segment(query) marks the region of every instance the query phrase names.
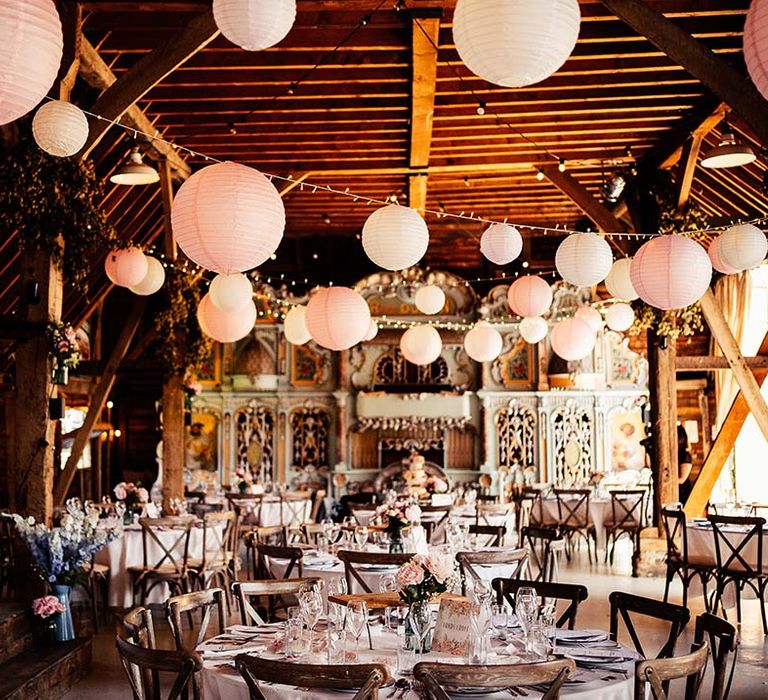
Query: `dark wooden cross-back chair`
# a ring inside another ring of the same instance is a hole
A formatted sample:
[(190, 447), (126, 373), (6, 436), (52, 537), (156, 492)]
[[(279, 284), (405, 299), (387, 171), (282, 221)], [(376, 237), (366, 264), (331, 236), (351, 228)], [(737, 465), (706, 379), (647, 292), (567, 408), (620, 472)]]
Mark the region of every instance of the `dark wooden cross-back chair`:
[(481, 582), (486, 586), (490, 583), (482, 577), (480, 567), (493, 565), (498, 566), (504, 566), (508, 568), (509, 578), (516, 578), (527, 574), (528, 551), (524, 548), (518, 548), (498, 551), (457, 552), (456, 559), (459, 566), (462, 588), (462, 595), (466, 595), (468, 587)]
[(558, 572), (558, 554), (564, 549), (564, 542), (556, 527), (544, 527), (526, 526), (520, 530), (520, 544), (528, 549), (529, 555), (529, 570), (532, 562), (536, 568), (536, 576), (530, 570), (530, 575), (537, 581), (543, 581), (548, 582), (556, 580)]
[(146, 648), (154, 649), (157, 648), (156, 639), (153, 620), (151, 611), (147, 608), (140, 606), (129, 611), (123, 617), (123, 626), (133, 642), (137, 645)]
[(469, 527), (469, 535), (477, 535), (478, 542), (480, 547), (503, 547), (507, 529), (506, 525), (483, 525), (471, 524)]
[[(177, 649), (195, 648), (205, 640), (209, 625), (212, 611), (216, 610), (218, 629), (217, 635), (223, 633), (226, 625), (225, 596), (221, 589), (216, 588), (187, 593), (169, 598), (166, 602), (166, 615)], [(185, 645), (182, 615), (187, 612), (190, 622), (190, 628), (192, 628), (192, 613), (202, 610), (202, 618), (193, 644), (189, 646)]]
[[(321, 585), (319, 577), (306, 577), (281, 580), (269, 580), (236, 582), (231, 586), (237, 601), (241, 616), (242, 625), (261, 625), (273, 620), (273, 613), (280, 605), (287, 607), (290, 603), (284, 598), (288, 596), (294, 596), (303, 590)], [(267, 606), (260, 604), (262, 598), (267, 598)]]
[[(694, 643), (700, 645), (706, 641), (709, 646), (712, 659), (713, 671), (710, 700), (727, 700), (730, 692), (731, 684), (736, 665), (739, 643), (736, 628), (727, 621), (712, 614), (705, 612), (697, 617), (695, 622)], [(730, 659), (730, 672), (728, 668)]]
[(359, 568), (367, 565), (382, 566), (400, 566), (413, 558), (414, 553), (395, 553), (340, 550), (337, 557), (343, 562), (346, 581), (349, 593), (353, 591), (353, 585), (355, 581), (365, 593), (374, 593), (362, 575), (363, 569)]
[(287, 528), (292, 527), (299, 527), (304, 523), (310, 521), (312, 508), (312, 495), (310, 491), (304, 492), (291, 492), (283, 494), (280, 499), (280, 511), (281, 525)]
[[(444, 539), (445, 527), (453, 508), (453, 505), (434, 505), (426, 504), (420, 507), (422, 512), (421, 524), (425, 531), (427, 542), (432, 544), (436, 544)], [(423, 517), (428, 514), (431, 517)]]
[(198, 562), (190, 563), (200, 586), (204, 588), (218, 586), (225, 591), (227, 606), (229, 611), (229, 591), (231, 583), (237, 577), (237, 558), (235, 537), (235, 514), (233, 510), (223, 512), (210, 512), (205, 514), (203, 520), (203, 536), (202, 559)]
[(549, 516), (544, 506), (543, 488), (534, 486), (525, 486), (521, 492), (519, 502), (519, 528), (529, 526), (541, 528), (546, 527), (557, 527), (558, 523), (553, 517)]
[(698, 700), (709, 652), (708, 646), (705, 641), (702, 645), (695, 645), (690, 654), (682, 656), (638, 661), (635, 670), (635, 700), (646, 700), (649, 696), (655, 700), (667, 700), (670, 680), (687, 678), (684, 700)]
[(558, 511), (558, 527), (565, 540), (566, 546), (565, 551), (569, 562), (572, 553), (574, 539), (581, 538), (586, 542), (589, 561), (592, 564), (592, 545), (595, 545), (595, 558), (597, 558), (596, 549), (596, 540), (595, 527), (590, 521), (589, 506), (591, 493), (590, 489), (570, 489), (558, 488), (553, 490), (556, 498)]
[(494, 578), (492, 582), (492, 588), (496, 593), (497, 603), (501, 604), (505, 602), (514, 610), (515, 606), (515, 596), (520, 587), (532, 587), (544, 602), (548, 600), (557, 600), (570, 601), (556, 621), (556, 627), (561, 628), (567, 624), (567, 629), (574, 629), (579, 605), (588, 598), (588, 590), (586, 586), (575, 584), (553, 583), (520, 579)]
[(637, 567), (640, 557), (641, 540), (640, 535), (643, 525), (643, 511), (646, 494), (645, 489), (610, 490), (611, 502), (611, 518), (606, 524), (607, 536), (605, 554), (605, 561), (613, 564), (616, 543), (622, 536), (631, 538), (633, 546), (632, 562), (632, 577), (637, 577)]
[[(294, 575), (300, 577), (303, 575), (303, 558), (304, 550), (299, 547), (278, 546), (266, 544), (256, 544), (257, 556), (257, 578), (264, 579), (287, 579)], [(275, 575), (271, 559), (286, 561), (287, 563), (285, 571), (282, 576)]]

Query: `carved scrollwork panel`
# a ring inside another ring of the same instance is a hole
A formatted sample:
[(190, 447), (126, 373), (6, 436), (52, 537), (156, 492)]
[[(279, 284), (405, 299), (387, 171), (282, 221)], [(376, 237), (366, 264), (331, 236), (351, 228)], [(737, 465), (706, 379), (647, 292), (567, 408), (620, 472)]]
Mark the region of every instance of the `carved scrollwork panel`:
[(559, 485), (571, 485), (587, 483), (593, 460), (593, 419), (590, 411), (583, 407), (569, 403), (555, 409), (551, 415), (552, 443), (552, 451), (554, 463), (554, 482)]
[(537, 420), (536, 413), (532, 408), (524, 406), (514, 401), (507, 406), (500, 409), (496, 414), (494, 420), (496, 432), (497, 456), (498, 466), (527, 469), (535, 467), (536, 460)]
[(236, 464), (238, 468), (249, 469), (254, 476), (258, 476), (263, 480), (274, 480), (274, 457), (275, 415), (272, 409), (252, 401), (248, 406), (238, 410), (235, 415), (236, 451)]
[(290, 417), (290, 423), (292, 438), (292, 465), (294, 469), (303, 469), (309, 466), (318, 468), (329, 466), (329, 438), (331, 421), (329, 413), (324, 409), (313, 407), (305, 407), (294, 410)]

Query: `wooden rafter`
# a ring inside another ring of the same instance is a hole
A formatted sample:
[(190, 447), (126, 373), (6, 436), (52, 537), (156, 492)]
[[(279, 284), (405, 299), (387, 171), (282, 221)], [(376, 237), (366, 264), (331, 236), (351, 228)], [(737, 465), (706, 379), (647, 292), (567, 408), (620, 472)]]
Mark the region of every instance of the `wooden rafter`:
[(161, 195), (163, 214), (164, 248), (165, 255), (171, 260), (175, 260), (177, 256), (177, 246), (173, 235), (171, 215), (173, 196), (173, 186), (170, 166), (166, 158), (159, 163), (159, 168)]
[(61, 6), (60, 14), (64, 39), (63, 53), (58, 76), (57, 75), (58, 99), (64, 101), (70, 101), (70, 95), (78, 74), (82, 39), (82, 6), (78, 3), (66, 3)]
[[(732, 367), (726, 358), (722, 356), (704, 355), (706, 356), (678, 356), (676, 367), (677, 371), (710, 371), (727, 370)], [(755, 356), (753, 357), (742, 357), (744, 362), (751, 370), (762, 369), (768, 369), (768, 356)]]

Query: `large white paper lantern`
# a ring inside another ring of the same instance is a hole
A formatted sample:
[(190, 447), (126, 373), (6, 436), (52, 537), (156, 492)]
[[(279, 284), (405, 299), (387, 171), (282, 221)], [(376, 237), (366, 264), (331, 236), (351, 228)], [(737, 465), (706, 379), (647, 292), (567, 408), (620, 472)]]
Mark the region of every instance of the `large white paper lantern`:
[(323, 347), (332, 350), (345, 350), (362, 341), (368, 332), (371, 318), (368, 305), (361, 295), (347, 287), (328, 287), (321, 289), (314, 294), (307, 305), (306, 314), (306, 325), (314, 341)]
[(259, 171), (238, 163), (226, 162), (208, 166), (195, 173), (182, 184), (172, 203), (172, 226), (174, 235), (180, 247), (190, 259), (207, 269), (222, 273), (240, 272), (254, 268), (266, 261), (276, 250), (282, 238), (285, 225), (285, 212), (282, 199), (273, 184)]
[(241, 273), (219, 274), (211, 282), (209, 292), (211, 302), (221, 310), (231, 312), (244, 307), (253, 297), (253, 288), (250, 279)]
[(524, 340), (530, 344), (536, 344), (545, 338), (548, 332), (548, 323), (543, 317), (529, 317), (522, 320), (519, 327), (520, 333)]
[(603, 319), (601, 313), (593, 307), (588, 305), (583, 305), (578, 308), (575, 314), (576, 317), (586, 321), (595, 334), (603, 328)]
[(302, 345), (308, 342), (312, 337), (306, 325), (306, 307), (302, 305), (298, 305), (292, 307), (288, 312), (284, 320), (284, 333), (287, 341), (293, 345)]
[(227, 39), (241, 48), (254, 51), (266, 49), (280, 42), (289, 32), (294, 24), (296, 13), (296, 0), (213, 0), (213, 13), (217, 27)]
[(768, 241), (763, 231), (759, 228), (751, 224), (741, 224), (730, 227), (719, 236), (719, 252), (721, 260), (729, 267), (739, 271), (752, 269), (760, 265), (768, 252)]
[(578, 287), (595, 285), (606, 278), (612, 266), (613, 260), (610, 246), (604, 238), (595, 233), (585, 233), (573, 233), (562, 241), (557, 250), (555, 260), (556, 268), (565, 281)]
[(550, 336), (551, 345), (554, 352), (562, 358), (568, 361), (575, 361), (583, 359), (592, 352), (597, 337), (587, 322), (579, 318), (573, 317), (558, 322), (553, 326)]
[(65, 101), (53, 100), (42, 105), (35, 114), (32, 121), (32, 130), (34, 139), (40, 148), (53, 156), (66, 157), (76, 154), (84, 145), (88, 137), (89, 131), (88, 121), (85, 115), (77, 106)]
[(8, 124), (31, 111), (49, 92), (57, 76), (62, 57), (63, 39), (61, 24), (54, 2), (50, 0), (1, 0), (0, 5), (0, 125)]
[(743, 42), (743, 53), (748, 72), (755, 86), (764, 98), (768, 99), (768, 2), (764, 0), (752, 0), (744, 27)]
[(438, 359), (442, 350), (442, 341), (439, 333), (432, 325), (422, 324), (413, 326), (404, 332), (400, 341), (400, 350), (404, 358), (415, 365), (428, 365)]
[(362, 243), (366, 254), (370, 260), (380, 267), (393, 271), (405, 269), (418, 263), (427, 251), (429, 240), (429, 232), (425, 221), (415, 209), (393, 204), (379, 208), (370, 215), (363, 226)]
[(498, 330), (490, 324), (484, 321), (480, 321), (464, 335), (464, 348), (468, 356), (472, 359), (478, 362), (490, 362), (496, 359), (502, 351), (503, 341), (502, 337)]
[(149, 264), (143, 252), (138, 247), (131, 247), (126, 249), (117, 249), (108, 253), (105, 263), (105, 270), (109, 278), (118, 286), (132, 287), (141, 283), (147, 275)]
[(439, 313), (443, 308), (445, 304), (445, 295), (442, 289), (435, 285), (426, 285), (419, 288), (415, 295), (414, 302), (417, 309), (427, 315), (433, 315)]
[(526, 275), (515, 280), (510, 286), (508, 293), (508, 302), (512, 310), (520, 316), (525, 317), (542, 316), (549, 308), (553, 299), (552, 291), (549, 284), (539, 277), (531, 275)]
[(505, 265), (515, 260), (520, 255), (523, 245), (522, 237), (516, 228), (505, 224), (494, 223), (490, 225), (481, 236), (480, 247), (481, 253), (490, 261), (498, 265)]
[(622, 302), (611, 305), (606, 312), (606, 323), (611, 330), (621, 332), (628, 330), (633, 324), (635, 317), (632, 307), (628, 304)]
[(698, 301), (707, 289), (711, 280), (712, 268), (708, 255), (702, 246), (689, 238), (674, 234), (656, 236), (642, 245), (633, 259), (631, 267), (631, 279), (633, 286), (643, 301), (652, 306), (664, 310), (684, 308)]
[(201, 329), (204, 333), (215, 340), (224, 343), (234, 342), (247, 336), (252, 331), (258, 314), (255, 305), (252, 300), (245, 306), (233, 312), (222, 311), (211, 302), (210, 295), (206, 294), (201, 300), (198, 307), (197, 316)]
[(712, 240), (708, 248), (708, 255), (713, 268), (719, 272), (726, 275), (735, 274), (740, 271), (729, 266), (723, 260), (720, 251), (720, 243), (721, 237), (719, 236)]
[(631, 282), (630, 273), (632, 259), (625, 257), (614, 261), (608, 274), (605, 279), (605, 285), (607, 290), (611, 296), (622, 301), (631, 301), (639, 297)]
[(148, 296), (157, 292), (163, 286), (165, 279), (165, 270), (161, 262), (152, 256), (145, 256), (148, 266), (147, 272), (143, 280), (136, 285), (129, 287), (130, 291), (140, 296)]
[(374, 319), (371, 319), (368, 330), (366, 334), (363, 339), (365, 341), (369, 341), (376, 337), (378, 333), (379, 329), (378, 325)]
[(578, 0), (458, 0), (453, 17), (453, 36), (457, 52), (469, 70), (491, 83), (507, 87), (522, 87), (540, 82), (556, 72), (565, 62), (575, 46), (580, 26), (580, 13)]

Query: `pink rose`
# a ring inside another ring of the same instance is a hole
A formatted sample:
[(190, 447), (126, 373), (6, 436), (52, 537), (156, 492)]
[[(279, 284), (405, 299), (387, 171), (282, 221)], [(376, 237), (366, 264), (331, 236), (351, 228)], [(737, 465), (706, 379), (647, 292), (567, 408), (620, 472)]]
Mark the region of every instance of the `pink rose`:
[(137, 489), (137, 495), (139, 502), (146, 503), (149, 501), (149, 494), (146, 489), (142, 487)]
[(32, 609), (34, 614), (39, 617), (44, 618), (50, 617), (51, 615), (60, 613), (64, 611), (64, 608), (61, 602), (54, 596), (45, 596), (45, 597), (34, 599), (32, 602)]
[(126, 487), (124, 482), (120, 482), (114, 489), (114, 492), (116, 499), (122, 501), (126, 499), (127, 493)]
[(443, 583), (449, 579), (453, 575), (455, 567), (454, 559), (449, 555), (437, 552), (431, 552), (424, 563), (426, 568), (439, 582)]
[(422, 513), (421, 509), (418, 505), (414, 504), (409, 506), (405, 510), (405, 518), (410, 522), (416, 522), (420, 521)]
[(418, 585), (424, 580), (424, 570), (415, 560), (410, 560), (401, 566), (396, 575), (396, 582), (399, 588), (403, 589), (411, 585)]

